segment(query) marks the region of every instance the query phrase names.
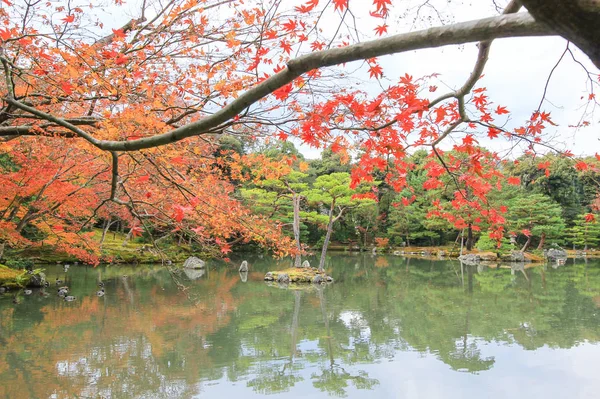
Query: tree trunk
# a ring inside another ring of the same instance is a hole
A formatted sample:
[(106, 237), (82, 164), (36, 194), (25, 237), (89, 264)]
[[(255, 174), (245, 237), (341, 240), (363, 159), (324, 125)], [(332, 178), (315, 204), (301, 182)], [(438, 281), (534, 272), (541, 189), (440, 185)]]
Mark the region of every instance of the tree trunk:
[(130, 230), (126, 236), (122, 244), (122, 247), (125, 247), (132, 236), (133, 234), (133, 229), (130, 229)]
[(326, 254), (330, 239), (332, 231), (333, 220), (332, 216), (333, 210), (330, 211), (330, 216), (326, 234), (323, 246), (318, 269), (321, 273), (322, 272), (324, 271), (324, 267)]
[(546, 233), (544, 232), (542, 232), (539, 244), (537, 248), (537, 250), (542, 250), (544, 246), (546, 237)]
[(301, 249), (300, 232), (300, 219), (299, 215), (300, 197), (297, 193), (294, 193), (292, 197), (293, 205), (293, 231), (296, 243), (297, 250), (298, 252), (295, 257), (295, 261), (294, 264), (297, 268), (301, 267), (301, 253), (302, 247)]
[(537, 22), (543, 23), (554, 30), (564, 38), (572, 42), (584, 52), (599, 69), (600, 67), (600, 1), (596, 0), (522, 0), (522, 3)]
[(333, 213), (335, 206), (335, 200), (333, 200), (330, 208), (329, 215), (329, 220), (327, 228), (327, 231), (324, 242), (318, 270), (322, 272), (324, 271), (324, 267), (326, 254), (329, 242), (331, 236), (333, 223), (342, 216), (344, 209), (342, 208), (339, 213), (334, 219)]
[(469, 223), (468, 226), (468, 231), (466, 245), (466, 249), (469, 251), (471, 251), (473, 246), (473, 235), (472, 224)]
[(526, 243), (524, 245), (521, 250), (521, 252), (525, 252), (526, 250), (529, 246), (531, 242), (531, 236), (528, 236), (527, 239)]
[(104, 226), (100, 242), (99, 246), (100, 250), (102, 250), (104, 239), (105, 241), (106, 234), (111, 224), (111, 220), (110, 218), (106, 220), (105, 221), (105, 226)]
[(3, 242), (1, 243), (0, 244), (0, 261), (2, 258), (5, 247), (5, 243)]

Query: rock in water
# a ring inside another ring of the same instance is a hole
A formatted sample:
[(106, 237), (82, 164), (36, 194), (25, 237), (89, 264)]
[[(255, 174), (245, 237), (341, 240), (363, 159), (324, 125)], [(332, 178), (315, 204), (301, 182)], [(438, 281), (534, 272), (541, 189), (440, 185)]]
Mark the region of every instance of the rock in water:
[(308, 260), (306, 260), (302, 263), (301, 267), (304, 268), (310, 269), (311, 268), (310, 264)]
[(290, 278), (288, 274), (284, 273), (277, 275), (277, 281), (278, 283), (282, 283), (286, 284), (290, 282)]
[(196, 257), (192, 256), (187, 259), (186, 260), (183, 265), (184, 268), (189, 269), (201, 269), (205, 268), (205, 262), (202, 260)]
[(241, 264), (240, 269), (239, 267), (239, 272), (248, 272), (248, 263), (245, 259)]
[(44, 273), (40, 272), (36, 274), (32, 274), (29, 281), (26, 285), (29, 287), (33, 287), (40, 288), (45, 286), (46, 282), (46, 277)]
[(273, 273), (271, 272), (267, 272), (264, 278), (264, 280), (268, 281), (272, 281), (274, 280)]
[(460, 255), (458, 259), (463, 263), (470, 266), (479, 264), (480, 260), (481, 260), (478, 254), (466, 254), (464, 255)]
[(312, 283), (316, 284), (320, 284), (325, 283), (325, 279), (319, 274), (317, 275), (315, 275), (312, 280)]
[(240, 278), (243, 283), (247, 282), (248, 276), (248, 272), (239, 272)]
[(519, 251), (512, 251), (510, 255), (510, 258), (511, 262), (523, 262), (525, 261), (525, 257), (523, 253)]
[(546, 254), (547, 259), (552, 261), (556, 261), (565, 259), (566, 261), (567, 255), (567, 254), (565, 250), (558, 248), (560, 249), (556, 249), (552, 248), (554, 249), (549, 249)]

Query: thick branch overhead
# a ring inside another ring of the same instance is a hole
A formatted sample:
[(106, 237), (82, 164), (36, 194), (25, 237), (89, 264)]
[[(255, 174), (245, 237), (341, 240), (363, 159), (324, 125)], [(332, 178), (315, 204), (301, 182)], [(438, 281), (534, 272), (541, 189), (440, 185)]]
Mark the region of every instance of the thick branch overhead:
[(310, 70), (386, 55), (421, 49), (491, 40), (499, 38), (554, 35), (554, 30), (537, 22), (528, 13), (519, 13), (460, 23), (392, 36), (341, 48), (337, 48), (311, 53), (289, 61), (287, 68), (245, 92), (232, 102), (213, 114), (200, 120), (159, 135), (130, 141), (119, 141), (99, 140), (83, 130), (66, 121), (30, 107), (11, 98), (5, 100), (12, 105), (70, 130), (102, 150), (115, 151), (134, 151), (166, 145), (189, 137), (201, 135), (230, 120), (252, 105)]

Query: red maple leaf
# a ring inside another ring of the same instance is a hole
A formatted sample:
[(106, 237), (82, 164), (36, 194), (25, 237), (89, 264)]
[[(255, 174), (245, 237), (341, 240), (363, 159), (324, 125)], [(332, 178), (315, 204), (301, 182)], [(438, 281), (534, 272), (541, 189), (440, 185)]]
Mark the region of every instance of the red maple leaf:
[(112, 29), (114, 36), (118, 38), (125, 38), (126, 35), (123, 29)]
[(316, 42), (311, 43), (311, 49), (314, 51), (321, 50), (324, 48), (325, 44), (324, 42), (314, 41)]
[(335, 10), (340, 9), (338, 10), (342, 11), (348, 7), (348, 0), (333, 0), (333, 1), (335, 5)]
[(381, 67), (379, 65), (375, 64), (369, 67), (369, 73), (371, 78), (376, 77), (374, 78), (382, 77), (383, 73), (383, 71)]
[(507, 178), (507, 182), (508, 184), (517, 186), (520, 185), (521, 181), (519, 177), (513, 177), (515, 176)]
[(596, 220), (595, 215), (591, 213), (589, 213), (584, 216), (586, 224), (587, 223), (594, 223)]
[(373, 113), (377, 111), (380, 111), (380, 105), (382, 102), (382, 98), (379, 98), (379, 99), (372, 102), (367, 106), (366, 111), (370, 113)]
[(68, 23), (72, 23), (74, 21), (75, 17), (74, 15), (68, 15), (60, 20), (64, 21), (62, 22)]
[(290, 18), (287, 22), (282, 25), (285, 31), (291, 32), (295, 31), (297, 26), (297, 22), (291, 19)]
[(463, 145), (473, 145), (474, 142), (476, 142), (473, 135), (469, 134), (467, 136), (462, 139)]
[(319, 1), (320, 0), (310, 0), (304, 5), (300, 6), (296, 6), (295, 9), (298, 12), (303, 13), (307, 13), (311, 11), (318, 5)]
[(436, 116), (435, 123), (439, 123), (440, 122), (445, 118), (446, 114), (446, 107), (445, 109), (442, 105), (435, 110)]
[(291, 92), (294, 86), (290, 83), (274, 91), (273, 94), (278, 100), (284, 100), (288, 97)]
[(277, 138), (282, 141), (283, 141), (287, 140), (288, 136), (288, 134), (282, 131), (279, 131), (277, 134)]
[(4, 41), (5, 41), (9, 40), (12, 36), (10, 30), (6, 29), (0, 29), (0, 38)]
[(131, 228), (131, 233), (133, 237), (138, 237), (142, 235), (143, 233), (143, 229), (140, 225), (136, 224), (134, 224)]
[(499, 129), (491, 127), (489, 127), (488, 130), (488, 137), (491, 139), (497, 138), (500, 132), (501, 132)]
[(387, 33), (388, 24), (384, 24), (378, 26), (374, 29), (377, 35), (380, 36), (381, 36), (385, 33)]
[(280, 43), (280, 47), (289, 55), (291, 52), (292, 48), (289, 42), (285, 40), (282, 40)]
[(123, 54), (119, 54), (119, 56), (115, 59), (116, 65), (122, 65), (127, 63), (128, 61), (128, 57)]
[(507, 107), (498, 106), (495, 111), (498, 115), (504, 114), (508, 114), (510, 112), (505, 108)]
[(61, 89), (68, 95), (71, 95), (73, 92), (73, 87), (70, 83), (65, 81), (60, 84)]
[(589, 169), (589, 165), (585, 162), (583, 161), (579, 161), (575, 164), (575, 168), (580, 171), (585, 171)]

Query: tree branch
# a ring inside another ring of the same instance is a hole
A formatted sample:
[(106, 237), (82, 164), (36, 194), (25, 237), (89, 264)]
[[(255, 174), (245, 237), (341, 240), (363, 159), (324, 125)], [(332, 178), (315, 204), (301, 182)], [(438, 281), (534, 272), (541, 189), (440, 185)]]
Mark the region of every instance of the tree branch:
[(311, 70), (379, 56), (421, 49), (510, 37), (543, 36), (555, 34), (554, 30), (542, 24), (537, 23), (528, 13), (511, 14), (445, 26), (432, 28), (420, 31), (396, 35), (385, 38), (357, 44), (341, 48), (337, 48), (311, 53), (289, 61), (286, 68), (245, 92), (229, 104), (210, 116), (168, 132), (154, 136), (130, 141), (118, 141), (98, 140), (83, 130), (66, 121), (21, 103), (10, 96), (4, 99), (10, 104), (20, 109), (55, 123), (72, 131), (100, 149), (110, 151), (134, 151), (161, 146), (182, 140), (186, 138), (203, 134), (233, 118), (255, 103), (282, 87), (288, 84), (301, 75)]

